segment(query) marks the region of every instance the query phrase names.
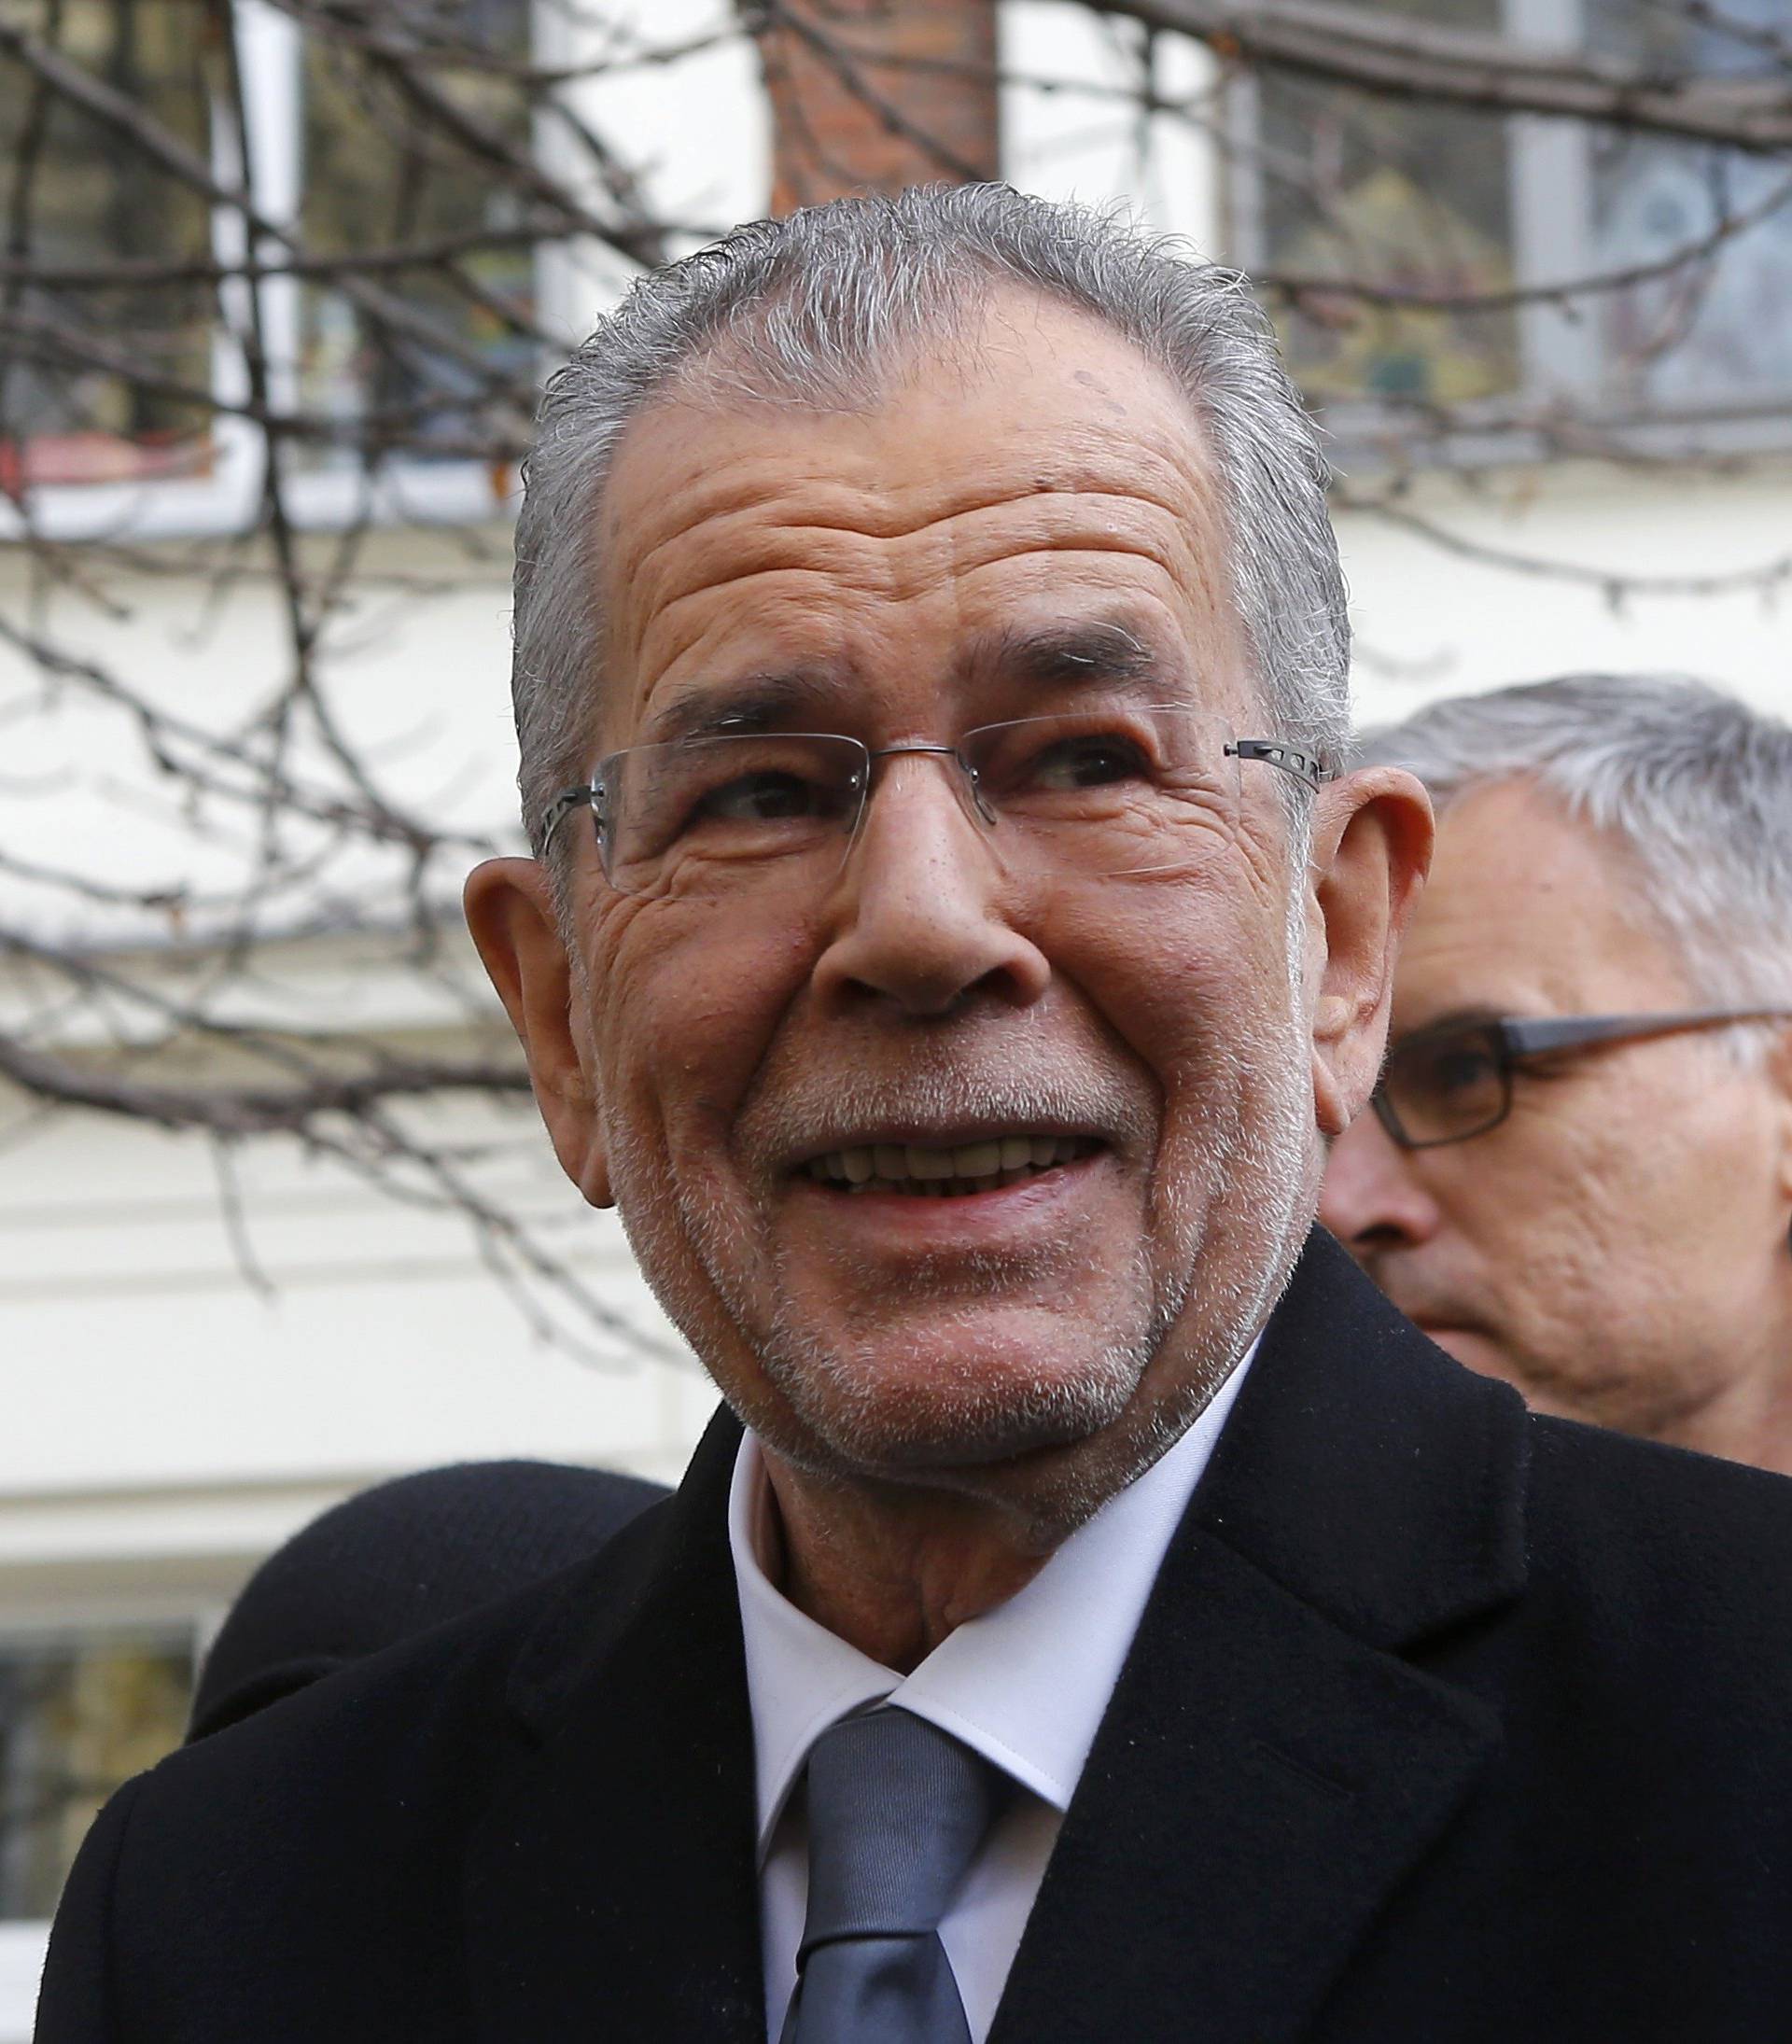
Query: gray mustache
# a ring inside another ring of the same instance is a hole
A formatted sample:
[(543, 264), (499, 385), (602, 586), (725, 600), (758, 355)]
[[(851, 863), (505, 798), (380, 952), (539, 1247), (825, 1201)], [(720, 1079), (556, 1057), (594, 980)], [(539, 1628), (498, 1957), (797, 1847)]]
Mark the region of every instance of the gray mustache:
[(1120, 1143), (1148, 1141), (1155, 1127), (1155, 1102), (1125, 1086), (1113, 1076), (1085, 1071), (1016, 1074), (1014, 1071), (953, 1062), (885, 1079), (860, 1071), (833, 1076), (812, 1069), (770, 1088), (749, 1104), (738, 1124), (737, 1137), (749, 1156), (771, 1159), (840, 1146), (871, 1130), (895, 1127), (952, 1131), (978, 1126), (1091, 1134)]

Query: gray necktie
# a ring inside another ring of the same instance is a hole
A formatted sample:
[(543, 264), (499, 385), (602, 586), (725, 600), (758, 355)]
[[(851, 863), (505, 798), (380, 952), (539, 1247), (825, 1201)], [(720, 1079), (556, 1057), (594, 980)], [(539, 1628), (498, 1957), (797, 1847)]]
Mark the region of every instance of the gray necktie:
[(830, 1728), (816, 1743), (807, 1764), (809, 1888), (797, 1984), (780, 2044), (968, 2044), (969, 2033), (960, 1995), (938, 1934), (938, 1925), (990, 1824), (1001, 1785), (996, 1771), (958, 1740), (900, 1707), (885, 1707)]

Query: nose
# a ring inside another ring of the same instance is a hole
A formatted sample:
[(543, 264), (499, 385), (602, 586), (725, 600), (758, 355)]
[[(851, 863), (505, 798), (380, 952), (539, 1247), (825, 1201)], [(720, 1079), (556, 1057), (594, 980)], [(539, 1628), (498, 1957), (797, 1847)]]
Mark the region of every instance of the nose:
[(1441, 1211), (1415, 1172), (1410, 1156), (1392, 1141), (1373, 1112), (1364, 1111), (1333, 1145), (1322, 1189), (1320, 1218), (1363, 1264), (1372, 1268), (1379, 1254), (1393, 1249), (1418, 1247), (1437, 1233)]
[(973, 993), (1019, 1008), (1040, 998), (1052, 976), (1045, 955), (1011, 919), (1015, 882), (1001, 864), (992, 828), (977, 819), (959, 768), (953, 758), (917, 753), (890, 757), (883, 767), (830, 907), (830, 930), (814, 974), (818, 997), (833, 1003), (887, 1002), (914, 1016), (937, 1016), (957, 1011)]

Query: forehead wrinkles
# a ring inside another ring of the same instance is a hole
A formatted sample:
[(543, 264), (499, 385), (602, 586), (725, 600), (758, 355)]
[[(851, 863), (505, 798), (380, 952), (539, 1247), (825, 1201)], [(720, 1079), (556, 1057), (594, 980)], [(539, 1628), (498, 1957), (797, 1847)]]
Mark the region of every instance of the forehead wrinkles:
[(679, 558), (662, 554), (659, 575), (645, 577), (637, 600), (642, 615), (657, 623), (696, 599), (746, 594), (754, 581), (770, 577), (794, 587), (807, 577), (846, 590), (899, 603), (928, 593), (945, 576), (963, 577), (1035, 553), (1057, 556), (1071, 553), (1127, 557), (1151, 578), (1199, 583), (1199, 551), (1189, 545), (1189, 520), (1168, 507), (1133, 497), (1053, 495), (999, 500), (958, 510), (892, 536), (871, 535), (845, 524), (796, 523), (748, 513), (717, 521)]
[(983, 473), (888, 492), (830, 475), (790, 479), (789, 466), (765, 456), (724, 488), (706, 488), (693, 509), (674, 520), (654, 517), (616, 580), (618, 651), (648, 685), (693, 646), (711, 641), (736, 623), (775, 628), (783, 607), (809, 632), (819, 612), (911, 603), (955, 591), (959, 600), (973, 600), (979, 581), (990, 571), (1031, 582), (1066, 576), (1110, 588), (1122, 583), (1174, 610), (1215, 615), (1226, 599), (1222, 525), (1204, 477), (1135, 443), (1129, 473), (1118, 481), (1113, 460), (1071, 481), (1023, 472), (1011, 483)]

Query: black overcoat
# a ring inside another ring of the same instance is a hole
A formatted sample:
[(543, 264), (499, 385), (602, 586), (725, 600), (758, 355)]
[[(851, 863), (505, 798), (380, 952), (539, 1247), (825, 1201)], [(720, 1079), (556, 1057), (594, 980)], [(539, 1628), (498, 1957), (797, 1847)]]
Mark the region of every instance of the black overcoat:
[[(1782, 2044), (1792, 2036), (1792, 1482), (1544, 1418), (1436, 1351), (1316, 1233), (1172, 1546), (1054, 1854), (990, 2044)], [(719, 1417), (679, 1493), (554, 1579), (376, 1657), (168, 1759), (112, 1800), (79, 1859), (52, 1940), (37, 2044), (761, 2044), (750, 1725), (723, 1514), (738, 1429)]]

